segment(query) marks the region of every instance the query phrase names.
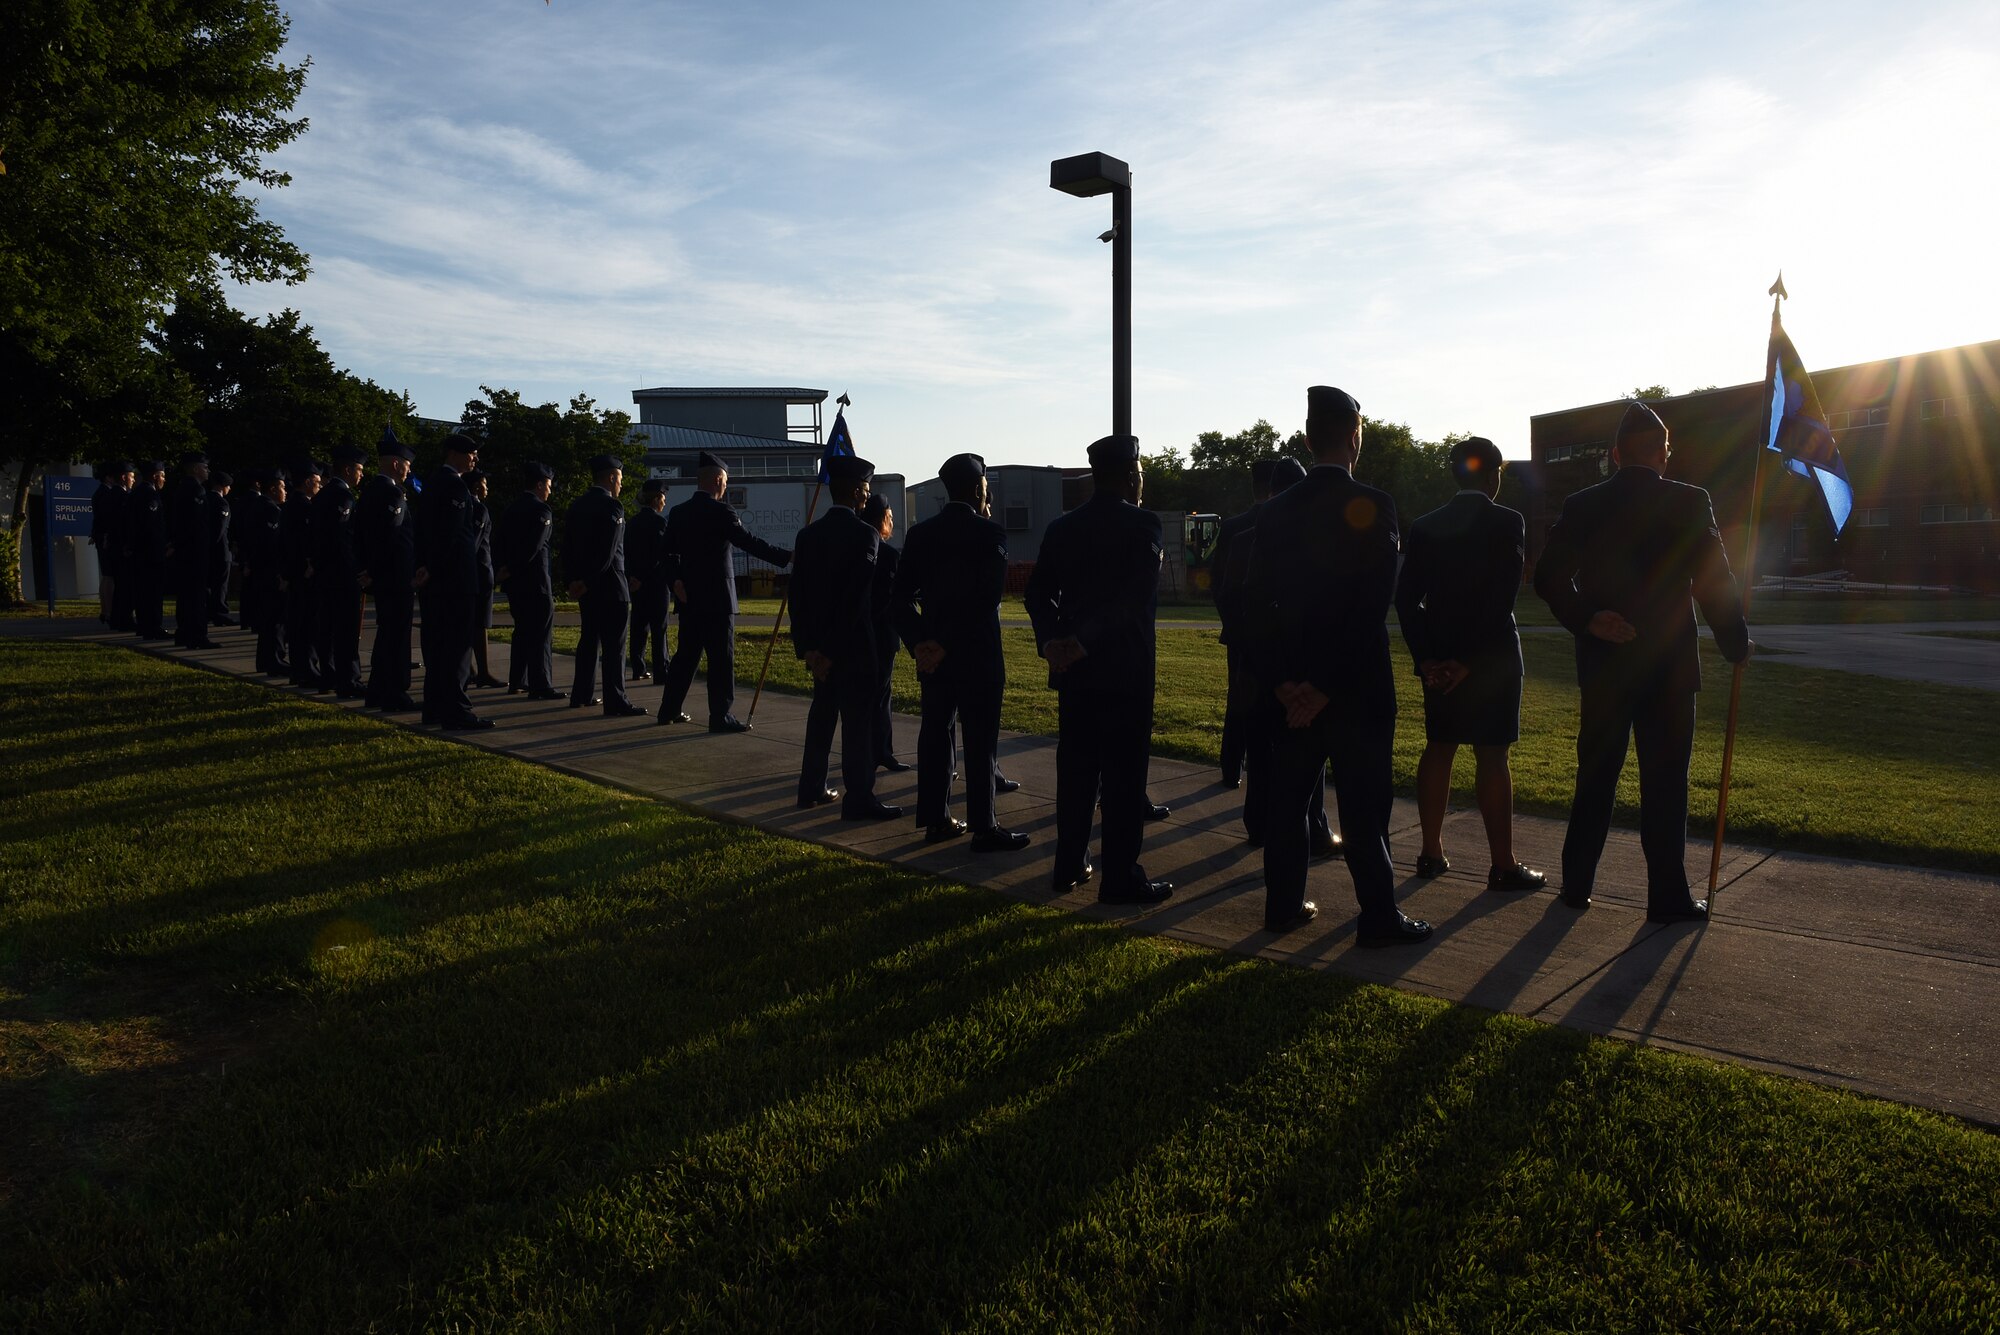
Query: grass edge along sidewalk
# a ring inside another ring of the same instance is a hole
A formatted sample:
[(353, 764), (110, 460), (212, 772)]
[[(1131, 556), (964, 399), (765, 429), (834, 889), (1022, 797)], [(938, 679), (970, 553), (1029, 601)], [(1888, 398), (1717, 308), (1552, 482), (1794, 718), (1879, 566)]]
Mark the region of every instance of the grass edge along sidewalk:
[(0, 1321), (10, 1328), (792, 1327), (1490, 1329), (1525, 1328), (1991, 1329), (2000, 1321), (2000, 1138), (1935, 1114), (1103, 925), (694, 814), (247, 684), (96, 646), (0, 643), (5, 1107), (17, 1178), (0, 1206)]
[[(2000, 875), (2000, 714), (1990, 692), (1806, 667), (1768, 658), (1755, 661), (1746, 679), (1731, 798), (1730, 838), (1748, 845)], [(1511, 751), (1517, 812), (1566, 818), (1574, 784), (1578, 697), (1568, 637), (1523, 636), (1527, 671), (1520, 740)], [(1212, 765), (1218, 761), (1227, 660), (1213, 630), (1160, 630), (1153, 753)], [(1698, 834), (1713, 831), (1727, 698), (1728, 667), (1705, 641), (1702, 650), (1708, 689), (1701, 694), (1690, 780), (1690, 828)], [(1054, 735), (1057, 707), (1029, 630), (1003, 628), (1008, 674), (1002, 726), (1017, 732)], [(1395, 662), (1399, 704), (1393, 767), (1398, 793), (1411, 797), (1425, 734), (1419, 686), (1399, 645)], [(738, 623), (738, 716), (747, 709), (769, 629)], [(797, 694), (810, 691), (807, 673), (783, 635), (772, 656), (768, 690)], [(1637, 763), (1627, 758), (1613, 818), (1628, 829), (1638, 825)], [(919, 708), (914, 664), (899, 654), (894, 677), (894, 708), (913, 713)], [(1462, 753), (1456, 769), (1455, 805), (1471, 807), (1472, 757)], [(657, 707), (658, 688), (644, 681), (626, 683), (637, 703)], [(558, 625), (555, 643), (566, 653), (576, 644), (577, 628)], [(704, 684), (695, 683), (685, 707), (698, 716), (705, 710)], [(914, 758), (914, 734), (897, 738), (904, 759)], [(572, 673), (565, 663), (556, 674), (565, 688)]]

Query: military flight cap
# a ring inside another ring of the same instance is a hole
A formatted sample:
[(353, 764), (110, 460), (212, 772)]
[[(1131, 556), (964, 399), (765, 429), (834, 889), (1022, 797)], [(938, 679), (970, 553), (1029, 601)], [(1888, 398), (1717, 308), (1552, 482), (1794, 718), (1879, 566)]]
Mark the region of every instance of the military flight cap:
[(168, 472), (167, 465), (164, 460), (155, 459), (147, 461), (143, 470), (147, 475)]
[(1272, 479), (1274, 466), (1281, 461), (1275, 457), (1266, 456), (1253, 460), (1251, 467), (1253, 485), (1267, 488)]
[(264, 477), (264, 482), (266, 486), (276, 483), (290, 483), (290, 474), (283, 468), (274, 467), (262, 470)]
[(112, 462), (109, 468), (109, 475), (116, 476), (136, 471), (132, 460), (120, 459)]
[(1667, 428), (1656, 412), (1647, 404), (1635, 398), (1628, 406), (1615, 431), (1614, 441), (1621, 441), (1630, 436), (1654, 432), (1666, 433)]
[(393, 425), (386, 426), (377, 444), (377, 454), (379, 458), (398, 458), (408, 461), (414, 461), (415, 455), (409, 446), (400, 441), (394, 430)]
[(1308, 388), (1308, 423), (1316, 419), (1327, 421), (1351, 416), (1357, 420), (1361, 415), (1361, 410), (1357, 400), (1343, 390), (1331, 386), (1317, 385)]
[(698, 469), (727, 471), (726, 466), (720, 458), (709, 451), (704, 450), (698, 453)]
[(530, 461), (525, 466), (525, 472), (530, 481), (548, 481), (553, 482), (554, 476), (552, 469), (547, 465), (538, 461)]
[(317, 476), (324, 478), (329, 471), (328, 465), (322, 461), (315, 459), (308, 459), (301, 462), (296, 469), (301, 478), (308, 475)]
[(1107, 436), (1092, 443), (1088, 449), (1088, 458), (1092, 465), (1137, 462), (1141, 456), (1137, 436)]
[(205, 465), (208, 461), (206, 454), (200, 451), (191, 450), (182, 453), (179, 458), (179, 466), (184, 468), (199, 464)]
[(1296, 458), (1284, 457), (1273, 461), (1269, 483), (1273, 495), (1278, 494), (1296, 483), (1306, 481), (1307, 473), (1303, 465)]
[(463, 480), (469, 488), (479, 482), (489, 481), (489, 476), (483, 469), (473, 468), (463, 474)]
[(838, 455), (827, 461), (826, 469), (831, 482), (851, 485), (871, 478), (876, 468), (871, 462), (854, 455)]
[(448, 454), (473, 455), (478, 453), (480, 448), (477, 442), (460, 433), (454, 432), (446, 436), (442, 443), (444, 451)]
[(334, 448), (330, 457), (336, 468), (343, 468), (355, 464), (366, 463), (367, 452), (356, 445), (344, 444)]
[(623, 461), (615, 455), (601, 454), (591, 458), (589, 465), (590, 471), (593, 477), (599, 477), (614, 471), (623, 471)]
[(982, 456), (970, 453), (961, 453), (946, 460), (939, 468), (939, 477), (949, 491), (968, 489), (985, 476), (986, 469)]
[(218, 469), (211, 471), (208, 481), (209, 486), (213, 488), (229, 487), (233, 486), (232, 476), (226, 471)]

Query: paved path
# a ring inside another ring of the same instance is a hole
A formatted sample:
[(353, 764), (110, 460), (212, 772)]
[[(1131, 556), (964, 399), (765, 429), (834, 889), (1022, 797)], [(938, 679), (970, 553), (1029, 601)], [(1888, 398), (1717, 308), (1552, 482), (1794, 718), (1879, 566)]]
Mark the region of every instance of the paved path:
[[(1643, 865), (1634, 832), (1613, 831), (1592, 910), (1579, 915), (1559, 905), (1552, 892), (1518, 897), (1485, 893), (1483, 839), (1474, 811), (1451, 815), (1444, 840), (1457, 868), (1428, 883), (1409, 874), (1417, 849), (1414, 805), (1398, 802), (1392, 830), (1405, 910), (1438, 926), (1430, 941), (1415, 948), (1357, 951), (1349, 880), (1338, 862), (1314, 867), (1310, 893), (1323, 912), (1311, 926), (1279, 939), (1263, 932), (1259, 856), (1241, 843), (1240, 793), (1222, 788), (1213, 769), (1156, 757), (1149, 790), (1173, 815), (1147, 832), (1145, 867), (1180, 887), (1168, 903), (1149, 911), (1098, 907), (1091, 886), (1052, 898), (1047, 889), (1053, 843), (1054, 747), (1051, 738), (1004, 736), (1002, 765), (1023, 789), (1000, 800), (1002, 821), (1035, 839), (1023, 855), (973, 855), (963, 841), (926, 847), (910, 821), (850, 826), (830, 807), (802, 813), (793, 804), (806, 708), (802, 698), (766, 694), (752, 735), (714, 738), (698, 727), (665, 727), (480, 690), (474, 705), (500, 725), (487, 733), (444, 735), (777, 832), (928, 870), (1014, 897), (1233, 952), (1339, 973), (1578, 1028), (1855, 1089), (2000, 1126), (2000, 935), (2000, 879), (1729, 846), (1714, 917), (1705, 925), (1654, 926), (1644, 919)], [(159, 653), (246, 678), (254, 664), (248, 635), (221, 629), (218, 651)], [(1522, 816), (1516, 846), (1531, 866), (1556, 867), (1562, 823)], [(0, 621), (5, 634), (132, 642), (98, 632), (95, 621)], [(914, 774), (882, 776), (878, 791), (889, 802), (914, 803)], [(898, 719), (900, 752), (912, 754), (916, 720)], [(1707, 846), (1690, 841), (1689, 869), (1706, 874)], [(655, 709), (658, 690), (636, 682), (633, 698)], [(494, 644), (494, 671), (503, 673), (508, 646)]]

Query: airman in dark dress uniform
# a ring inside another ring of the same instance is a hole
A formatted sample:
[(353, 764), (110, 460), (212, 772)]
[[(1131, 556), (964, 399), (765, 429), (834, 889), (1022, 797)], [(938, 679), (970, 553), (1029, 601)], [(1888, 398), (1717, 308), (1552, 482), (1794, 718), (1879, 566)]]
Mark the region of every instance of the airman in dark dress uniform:
[(243, 516), (239, 555), (245, 569), (242, 604), (246, 622), (257, 633), (256, 670), (269, 677), (289, 674), (282, 583), (284, 559), (282, 528), (288, 478), (282, 470), (263, 470), (261, 484), (239, 508)]
[(176, 592), (176, 625), (173, 642), (182, 647), (203, 649), (218, 647), (208, 636), (209, 563), (212, 538), (207, 481), (210, 468), (205, 454), (191, 451), (180, 456), (181, 477), (176, 480), (167, 498), (166, 518), (172, 575)]
[(1519, 512), (1495, 504), (1505, 460), (1492, 441), (1475, 435), (1451, 446), (1451, 468), (1460, 488), (1454, 499), (1411, 523), (1396, 595), (1399, 624), (1424, 690), (1426, 747), (1418, 765), (1418, 800), (1423, 843), (1416, 874), (1433, 877), (1450, 868), (1441, 841), (1455, 755), (1460, 744), (1473, 746), (1476, 764), (1476, 791), (1491, 854), (1488, 889), (1525, 892), (1543, 887), (1547, 878), (1514, 859), (1512, 837), (1512, 784), (1507, 750), (1518, 738), (1524, 664), (1513, 613), (1525, 559), (1525, 521)]
[(316, 606), (314, 645), (321, 664), (320, 689), (333, 691), (341, 699), (359, 698), (366, 693), (360, 669), (360, 630), (363, 613), (362, 569), (357, 556), (354, 513), (355, 490), (365, 471), (366, 453), (357, 446), (341, 446), (332, 453), (333, 473), (313, 501), (311, 533), (312, 582)]
[(314, 642), (315, 605), (312, 588), (312, 505), (326, 474), (326, 465), (304, 458), (290, 470), (291, 484), (282, 507), (281, 535), (283, 559), (280, 582), (284, 598), (284, 619), (291, 685), (318, 688), (322, 669)]
[(709, 732), (717, 733), (745, 732), (751, 727), (730, 714), (734, 696), (734, 617), (738, 610), (732, 551), (740, 550), (781, 568), (792, 563), (793, 554), (748, 532), (734, 508), (725, 502), (728, 475), (719, 458), (704, 451), (699, 457), (695, 493), (667, 514), (667, 574), (679, 620), (678, 642), (664, 676), (659, 724), (687, 721), (682, 709), (697, 666), (706, 658)]
[[(796, 565), (791, 584), (793, 648), (815, 678), (798, 789), (798, 806), (813, 807), (841, 799), (843, 820), (880, 820), (902, 815), (901, 808), (880, 802), (875, 795), (874, 711), (879, 685), (879, 650), (872, 612), (879, 538), (857, 512), (867, 499), (874, 465), (850, 454), (827, 459), (829, 508), (800, 532), (794, 547)], [(836, 720), (840, 729), (844, 794), (827, 787), (828, 764)]]
[[(1149, 812), (1146, 784), (1155, 690), (1155, 626), (1163, 534), (1158, 516), (1138, 506), (1144, 482), (1135, 436), (1101, 438), (1088, 448), (1095, 492), (1089, 501), (1049, 523), (1026, 592), (1026, 604), (1041, 655), (1049, 664), (1049, 686), (1059, 692), (1057, 834), (1053, 887), (1058, 894), (1092, 877), (1088, 849), (1093, 807), (1101, 796), (1103, 873), (1098, 900), (1113, 904), (1157, 903), (1171, 895), (1171, 882), (1150, 880), (1139, 862), (1143, 824)], [(968, 779), (979, 766), (968, 757)]]
[(488, 634), (492, 625), (493, 596), (496, 585), (493, 551), (493, 517), (487, 503), (490, 487), (489, 475), (476, 467), (465, 474), (464, 479), (473, 501), (475, 529), (475, 566), (476, 580), (468, 637), (472, 659), (469, 686), (495, 689), (503, 684), (490, 673)]
[(354, 503), (357, 555), (362, 568), (361, 583), (375, 603), (375, 626), (365, 698), (368, 706), (388, 712), (406, 712), (419, 708), (411, 695), (412, 632), (415, 607), (415, 528), (413, 506), (405, 489), (415, 455), (387, 426), (377, 444), (378, 472), (363, 483)]
[[(1220, 761), (1224, 785), (1234, 789), (1242, 783), (1248, 731), (1248, 717), (1253, 712), (1255, 689), (1246, 665), (1240, 630), (1232, 625), (1240, 619), (1241, 581), (1230, 582), (1229, 554), (1237, 539), (1253, 527), (1260, 509), (1271, 493), (1272, 470), (1279, 461), (1276, 456), (1253, 460), (1251, 470), (1253, 501), (1250, 509), (1222, 521), (1211, 556), (1211, 586), (1221, 628), (1219, 639), (1226, 651), (1227, 681)], [(1247, 571), (1247, 559), (1238, 559), (1236, 569)]]
[(122, 569), (130, 576), (132, 587), (134, 628), (140, 639), (169, 639), (164, 627), (164, 594), (170, 543), (163, 490), (166, 482), (166, 464), (162, 461), (148, 461), (124, 508)]
[(133, 579), (125, 564), (125, 531), (136, 471), (131, 461), (117, 460), (108, 466), (104, 485), (94, 494), (91, 543), (97, 550), (103, 584), (107, 584), (105, 618), (111, 630), (133, 630)]
[(665, 627), (669, 604), (664, 482), (649, 478), (641, 488), (639, 506), (628, 524), (626, 534), (626, 567), (632, 590), (629, 630), (630, 676), (638, 680), (666, 672)]
[(917, 662), (921, 706), (918, 759), (917, 823), (931, 842), (958, 837), (969, 827), (950, 815), (955, 720), (964, 732), (967, 813), (975, 851), (1011, 851), (1027, 846), (1028, 836), (1001, 828), (995, 812), (995, 765), (1005, 668), (998, 613), (1008, 565), (1005, 530), (987, 515), (987, 485), (983, 458), (963, 453), (946, 460), (938, 473), (949, 500), (938, 514), (911, 527), (898, 563), (892, 589), (895, 628)]
[(1395, 587), (1399, 541), (1394, 505), (1387, 493), (1358, 482), (1350, 471), (1362, 448), (1361, 413), (1352, 396), (1328, 386), (1308, 389), (1307, 434), (1315, 463), (1306, 480), (1267, 503), (1259, 518), (1247, 594), (1261, 681), (1269, 686), (1261, 705), (1273, 739), (1264, 865), (1267, 931), (1287, 932), (1311, 919), (1316, 907), (1304, 899), (1308, 862), (1308, 808), (1323, 774), (1330, 772), (1343, 836), (1342, 849), (1360, 907), (1357, 941), (1367, 947), (1424, 940), (1431, 926), (1403, 915), (1395, 902), (1395, 875), (1388, 845), (1396, 700), (1386, 621)]
[[(581, 708), (600, 703), (607, 717), (643, 716), (647, 710), (629, 701), (623, 684), (624, 648), (631, 588), (624, 562), (625, 509), (617, 499), (622, 483), (622, 463), (615, 456), (594, 456), (590, 466), (595, 484), (571, 504), (566, 519), (563, 558), (569, 593), (578, 600), (582, 620), (569, 707)], [(601, 657), (603, 692), (600, 700), (591, 694)]]
[(238, 619), (231, 614), (227, 599), (233, 562), (231, 553), (236, 534), (232, 500), (233, 478), (227, 471), (211, 470), (207, 481), (209, 514), (211, 530), (208, 558), (208, 616), (211, 625), (235, 626)]
[(494, 538), (497, 584), (508, 596), (515, 635), (511, 647), (508, 691), (512, 694), (525, 689), (531, 699), (550, 700), (562, 698), (553, 683), (552, 642), (554, 599), (550, 560), (553, 512), (547, 501), (553, 486), (553, 471), (540, 462), (526, 464), (530, 487), (512, 501), (497, 521)]
[(444, 462), (424, 481), (416, 505), (415, 559), (418, 565), (413, 579), (421, 603), (421, 655), (425, 671), (422, 706), (422, 721), (451, 730), (490, 728), (493, 722), (473, 714), (465, 686), (470, 668), (471, 605), (477, 589), (476, 554), (476, 520), (462, 474), (476, 464), (479, 448), (476, 441), (454, 432), (443, 440)]
[(894, 670), (899, 644), (894, 621), (893, 590), (901, 553), (891, 542), (895, 529), (895, 516), (885, 496), (872, 493), (859, 512), (862, 520), (877, 532), (878, 550), (875, 584), (870, 601), (877, 642), (879, 687), (874, 729), (875, 761), (878, 768), (891, 773), (905, 773), (912, 767), (895, 757), (892, 702)]
[(1567, 498), (1535, 572), (1535, 588), (1574, 637), (1581, 702), (1577, 781), (1563, 853), (1562, 903), (1587, 909), (1629, 743), (1638, 752), (1641, 840), (1648, 869), (1648, 917), (1658, 923), (1706, 919), (1707, 900), (1692, 900), (1685, 868), (1688, 772), (1701, 679), (1694, 605), (1698, 603), (1725, 659), (1741, 663), (1751, 650), (1737, 586), (1730, 570), (1707, 492), (1663, 477), (1671, 451), (1666, 427), (1647, 405), (1634, 401), (1617, 428), (1613, 454), (1619, 470), (1605, 481)]

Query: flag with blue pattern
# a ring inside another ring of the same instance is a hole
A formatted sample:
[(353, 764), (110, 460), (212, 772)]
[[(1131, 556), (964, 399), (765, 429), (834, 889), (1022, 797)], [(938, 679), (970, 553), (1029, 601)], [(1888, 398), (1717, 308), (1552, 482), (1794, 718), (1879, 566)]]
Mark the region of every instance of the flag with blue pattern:
[(1768, 420), (1766, 430), (1766, 448), (1783, 456), (1787, 470), (1813, 483), (1823, 499), (1837, 537), (1842, 532), (1853, 508), (1853, 491), (1825, 413), (1800, 358), (1774, 310), (1767, 369)]
[(824, 447), (820, 461), (819, 482), (825, 484), (831, 481), (829, 461), (835, 457), (854, 456), (856, 452), (845, 422), (844, 409), (839, 411)]

